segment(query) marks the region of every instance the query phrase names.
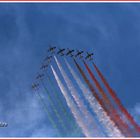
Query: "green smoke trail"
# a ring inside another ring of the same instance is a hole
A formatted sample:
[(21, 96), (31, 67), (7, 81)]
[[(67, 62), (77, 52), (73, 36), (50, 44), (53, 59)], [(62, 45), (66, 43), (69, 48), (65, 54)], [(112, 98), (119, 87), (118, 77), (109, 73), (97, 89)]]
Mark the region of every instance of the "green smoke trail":
[[(69, 114), (69, 113), (65, 107), (61, 102), (61, 99), (58, 95), (58, 94), (53, 94), (57, 100), (58, 102), (57, 101), (59, 108), (61, 108), (66, 118), (68, 123), (70, 123), (70, 128), (71, 126), (72, 130), (75, 130), (75, 124), (74, 126), (73, 123), (70, 122), (70, 118), (72, 122), (73, 120), (74, 122), (74, 118), (70, 115), (72, 114)], [(54, 84), (52, 80), (46, 71), (46, 76), (48, 80), (51, 84), (50, 83), (51, 90), (55, 93), (57, 92), (57, 89), (56, 89)], [(75, 133), (77, 132), (78, 134), (79, 129), (76, 129), (77, 131)]]
[(47, 106), (44, 100), (40, 94), (40, 93), (36, 91), (35, 93), (37, 97), (42, 104), (43, 108), (46, 113), (48, 118), (54, 129), (56, 129), (59, 133), (58, 137), (59, 135), (60, 137), (60, 135), (59, 129), (52, 118), (50, 113), (47, 108)]
[(55, 105), (54, 105), (52, 97), (50, 96), (50, 92), (49, 91), (45, 86), (43, 81), (41, 80), (42, 85), (45, 90), (46, 94), (47, 93), (49, 101), (50, 101), (50, 104), (52, 108), (55, 113), (56, 117), (57, 117), (59, 122), (64, 130), (65, 132), (66, 130), (66, 128), (63, 121), (60, 116), (56, 108), (55, 109)]
[[(59, 94), (55, 94), (57, 91), (57, 89), (55, 87), (53, 82), (50, 77), (47, 73), (46, 71), (46, 75), (48, 80), (51, 84), (50, 83), (51, 90), (52, 90), (54, 94), (52, 95), (54, 95), (58, 102), (57, 101), (59, 108), (61, 108), (63, 112), (66, 117), (69, 116), (69, 115), (66, 108), (65, 107), (61, 102), (61, 98), (57, 95)], [(53, 86), (53, 87), (52, 88), (52, 86)]]

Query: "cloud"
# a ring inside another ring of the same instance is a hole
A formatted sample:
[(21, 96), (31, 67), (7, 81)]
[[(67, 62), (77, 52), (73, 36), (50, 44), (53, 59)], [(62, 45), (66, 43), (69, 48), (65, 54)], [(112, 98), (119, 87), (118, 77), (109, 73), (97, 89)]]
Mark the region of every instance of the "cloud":
[[(6, 128), (0, 129), (0, 137), (26, 137), (24, 136), (31, 137), (40, 137), (38, 136), (44, 137), (48, 137), (55, 136), (57, 132), (55, 132), (51, 126), (49, 121), (47, 120), (47, 116), (43, 109), (42, 108), (41, 104), (38, 101), (36, 97), (32, 97), (32, 99), (30, 96), (25, 99), (24, 97), (24, 100), (20, 100), (17, 97), (15, 100), (15, 104), (14, 108), (4, 111), (5, 108), (1, 102), (0, 111), (0, 113), (3, 117), (2, 121), (4, 121), (8, 123), (8, 127)], [(16, 99), (17, 99), (18, 99), (17, 102)]]

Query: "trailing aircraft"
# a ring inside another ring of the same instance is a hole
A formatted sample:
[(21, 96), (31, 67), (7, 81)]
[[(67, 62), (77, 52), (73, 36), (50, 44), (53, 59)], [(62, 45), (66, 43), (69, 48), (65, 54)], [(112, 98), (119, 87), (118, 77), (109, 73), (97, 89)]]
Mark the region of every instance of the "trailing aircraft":
[(38, 74), (36, 77), (36, 79), (40, 79), (45, 76), (44, 75), (44, 74)]
[(48, 64), (44, 64), (39, 68), (42, 69), (46, 69), (48, 66)]
[(37, 83), (33, 83), (32, 85), (32, 89), (34, 89), (38, 87), (40, 85)]
[(48, 56), (43, 60), (46, 61), (50, 61), (52, 57), (53, 56)]

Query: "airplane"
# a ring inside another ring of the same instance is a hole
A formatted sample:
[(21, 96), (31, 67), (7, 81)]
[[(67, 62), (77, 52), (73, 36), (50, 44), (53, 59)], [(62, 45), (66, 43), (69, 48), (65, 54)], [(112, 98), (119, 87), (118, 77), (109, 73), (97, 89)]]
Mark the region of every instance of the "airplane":
[(39, 86), (38, 82), (37, 84), (33, 83), (32, 85), (32, 89), (34, 89), (38, 87)]
[(50, 49), (49, 47), (48, 52), (52, 52), (56, 49), (55, 45), (54, 47), (50, 46)]
[(69, 48), (67, 54), (66, 52), (67, 57), (68, 55), (72, 55), (70, 56), (73, 57), (73, 54), (71, 54), (75, 51), (73, 50), (69, 50)]
[(80, 55), (84, 53), (84, 51), (78, 51), (77, 49), (77, 55), (76, 53), (75, 57), (81, 56), (79, 57), (82, 58), (84, 56)]
[(48, 64), (43, 64), (40, 68), (40, 69), (44, 69), (48, 67)]
[(43, 77), (45, 75), (43, 74), (38, 74), (36, 78), (37, 79), (39, 79)]
[(87, 59), (92, 60), (93, 58), (92, 59), (93, 53), (90, 53), (90, 55), (87, 51), (87, 56), (84, 58)]
[(46, 60), (50, 61), (52, 57), (53, 56), (47, 56), (44, 60), (44, 61), (48, 61)]
[(63, 51), (64, 53), (65, 49), (59, 49), (59, 52), (58, 50), (57, 54), (61, 54), (62, 57), (64, 55)]

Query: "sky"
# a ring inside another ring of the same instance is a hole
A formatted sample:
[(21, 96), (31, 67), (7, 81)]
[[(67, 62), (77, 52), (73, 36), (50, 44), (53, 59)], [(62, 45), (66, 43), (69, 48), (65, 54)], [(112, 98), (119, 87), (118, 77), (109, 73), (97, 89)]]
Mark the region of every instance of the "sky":
[(94, 61), (108, 81), (111, 86), (116, 92), (123, 104), (133, 116), (140, 125), (140, 96), (139, 92), (140, 74), (140, 67), (139, 63), (140, 57), (140, 43), (139, 39), (140, 33), (140, 4), (135, 3), (0, 3), (0, 80), (0, 121), (9, 123), (7, 128), (0, 128), (0, 137), (51, 137), (56, 136), (56, 133), (50, 125), (40, 103), (31, 89), (31, 84), (46, 53), (49, 44), (53, 44), (63, 48), (80, 49), (85, 51), (94, 52)]

